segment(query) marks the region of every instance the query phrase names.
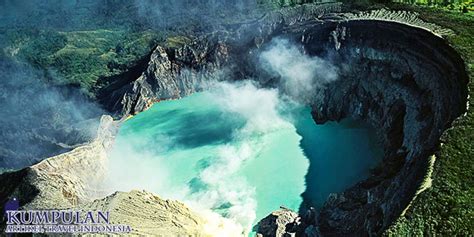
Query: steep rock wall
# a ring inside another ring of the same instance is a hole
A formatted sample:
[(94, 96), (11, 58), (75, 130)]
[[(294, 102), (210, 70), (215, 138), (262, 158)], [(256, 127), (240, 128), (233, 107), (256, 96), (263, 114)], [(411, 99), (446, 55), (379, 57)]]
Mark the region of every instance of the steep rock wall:
[[(466, 85), (468, 80), (463, 62), (458, 55), (439, 35), (451, 32), (429, 24), (423, 24), (403, 12), (395, 14), (387, 12), (365, 14), (306, 14), (309, 10), (299, 9), (299, 14), (283, 13), (269, 15), (257, 22), (239, 25), (234, 31), (218, 32), (198, 39), (192, 44), (176, 49), (157, 48), (152, 55), (147, 69), (131, 86), (131, 90), (123, 95), (118, 111), (123, 115), (140, 112), (158, 99), (177, 98), (196, 91), (198, 82), (215, 79), (214, 74), (224, 68), (231, 81), (264, 75), (256, 64), (255, 57), (263, 45), (274, 37), (286, 37), (302, 43), (307, 54), (327, 57), (340, 68), (339, 80), (316, 92), (311, 104), (313, 117), (317, 123), (349, 117), (366, 121), (376, 128), (385, 152), (383, 162), (371, 177), (342, 193), (330, 197), (321, 211), (318, 225), (322, 234), (331, 235), (358, 234), (381, 234), (401, 213), (413, 197), (426, 172), (430, 156), (435, 150), (443, 131), (448, 128), (451, 122), (465, 111), (467, 92)], [(384, 14), (390, 16), (389, 20), (383, 21)], [(411, 21), (401, 23), (405, 18)]]
[[(443, 131), (447, 129), (455, 118), (465, 112), (468, 78), (464, 69), (464, 64), (456, 52), (440, 38), (432, 35), (427, 31), (390, 22), (372, 21), (350, 21), (337, 24), (335, 32), (345, 31), (344, 38), (332, 41), (337, 43), (335, 61), (341, 63), (348, 62), (350, 67), (343, 69), (339, 81), (329, 85), (314, 98), (312, 114), (316, 122), (321, 123), (328, 120), (338, 120), (345, 117), (350, 117), (367, 121), (376, 129), (384, 149), (384, 161), (369, 179), (360, 183), (341, 194), (332, 196), (323, 207), (319, 220), (321, 233), (338, 235), (345, 234), (381, 234), (401, 213), (413, 197), (427, 170), (430, 156), (436, 148)], [(318, 44), (310, 34), (305, 37), (311, 39), (304, 43), (311, 45)]]

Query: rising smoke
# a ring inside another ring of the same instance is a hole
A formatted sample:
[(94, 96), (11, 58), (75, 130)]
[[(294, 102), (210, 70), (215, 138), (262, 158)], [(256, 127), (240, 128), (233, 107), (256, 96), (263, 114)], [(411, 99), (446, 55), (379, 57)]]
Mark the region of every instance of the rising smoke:
[[(170, 154), (170, 150), (184, 148), (174, 146), (176, 138), (172, 136), (153, 136), (153, 145), (141, 134), (129, 134), (124, 137), (119, 137), (110, 160), (111, 166), (107, 185), (113, 191), (117, 190), (128, 191), (139, 188), (152, 191), (165, 198), (176, 199), (184, 202), (194, 210), (205, 216), (208, 222), (206, 228), (209, 234), (220, 236), (240, 236), (250, 230), (256, 218), (256, 202), (255, 191), (251, 184), (237, 174), (246, 162), (257, 157), (269, 142), (269, 135), (274, 131), (294, 128), (288, 116), (284, 111), (292, 101), (288, 101), (287, 95), (300, 99), (308, 99), (320, 88), (337, 79), (337, 68), (321, 58), (307, 56), (298, 47), (283, 39), (276, 39), (260, 54), (261, 66), (266, 70), (281, 78), (279, 89), (261, 88), (249, 80), (237, 82), (224, 82), (217, 80), (205, 85), (208, 89), (203, 93), (206, 106), (215, 106), (220, 111), (245, 121), (244, 126), (234, 128), (231, 141), (214, 146), (211, 157), (206, 158), (206, 165), (199, 168), (196, 177), (181, 185), (173, 184), (173, 170), (165, 160), (174, 157), (164, 157), (160, 154)], [(199, 188), (191, 187), (197, 183)]]
[(261, 53), (259, 58), (262, 68), (274, 76), (280, 78), (280, 88), (283, 92), (288, 94), (293, 98), (302, 102), (309, 102), (313, 95), (327, 84), (338, 79), (338, 68), (328, 61), (316, 56), (310, 56), (304, 53), (303, 49), (286, 39), (280, 38), (274, 38), (266, 49)]
[[(254, 187), (238, 174), (245, 162), (258, 157), (269, 141), (271, 132), (291, 128), (292, 124), (281, 115), (280, 106), (282, 102), (276, 89), (265, 89), (259, 88), (253, 83), (249, 81), (244, 81), (240, 83), (215, 82), (208, 91), (202, 93), (207, 105), (221, 112), (233, 117), (237, 117), (245, 123), (242, 127), (235, 125), (231, 141), (221, 144), (212, 145), (211, 157), (200, 157), (199, 159), (205, 158), (207, 165), (198, 168), (196, 177), (181, 185), (173, 184), (173, 175), (169, 172), (180, 172), (173, 169), (165, 159), (173, 159), (173, 156), (169, 157), (170, 152), (183, 152), (183, 147), (170, 146), (176, 138), (172, 136), (168, 137), (162, 136), (158, 138), (154, 135), (133, 134), (118, 138), (116, 145), (110, 159), (109, 181), (106, 186), (111, 188), (111, 192), (117, 190), (128, 191), (139, 188), (152, 191), (165, 198), (177, 199), (184, 202), (194, 210), (205, 216), (208, 222), (205, 228), (213, 235), (238, 236), (249, 231), (256, 218), (256, 200)], [(143, 146), (150, 143), (146, 139), (153, 139), (153, 146)], [(213, 211), (219, 209), (220, 215)], [(183, 134), (188, 131), (179, 131)], [(160, 154), (169, 154), (164, 156)]]
[(104, 112), (75, 90), (62, 87), (53, 87), (45, 83), (42, 72), (32, 68), (28, 65), (1, 58), (0, 63), (0, 107), (2, 114), (0, 118), (0, 163), (0, 168), (15, 169), (30, 165), (44, 158), (70, 150), (76, 145), (80, 144), (92, 139), (95, 135), (99, 120), (99, 116)]
[(257, 158), (268, 141), (267, 135), (273, 131), (293, 127), (290, 123), (283, 118), (279, 110), (280, 99), (276, 90), (259, 88), (249, 81), (245, 81), (241, 83), (230, 83), (222, 82), (218, 83), (208, 93), (209, 101), (215, 101), (220, 110), (240, 117), (244, 119), (245, 125), (234, 132), (233, 142), (219, 147), (216, 158), (211, 165), (202, 171), (198, 178), (210, 188), (204, 192), (192, 194), (193, 199), (197, 197), (198, 203), (205, 203), (208, 209), (213, 209), (227, 203), (231, 204), (225, 215), (243, 227), (244, 232), (249, 230), (256, 217), (255, 211), (256, 209), (255, 192), (250, 184), (236, 175), (246, 161)]

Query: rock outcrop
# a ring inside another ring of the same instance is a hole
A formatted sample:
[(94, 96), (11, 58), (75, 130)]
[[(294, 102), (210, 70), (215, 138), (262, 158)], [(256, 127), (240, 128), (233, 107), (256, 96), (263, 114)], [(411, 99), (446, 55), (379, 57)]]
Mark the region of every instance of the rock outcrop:
[(422, 20), (418, 17), (418, 13), (414, 12), (402, 11), (393, 11), (386, 9), (377, 9), (379, 10), (366, 11), (368, 12), (348, 13), (344, 14), (344, 18), (351, 21), (360, 20), (370, 20), (389, 21), (407, 25), (413, 27), (418, 27), (426, 30), (440, 37), (444, 36), (451, 35), (454, 33), (451, 29), (447, 29), (432, 23), (426, 22)]
[[(46, 159), (37, 164), (19, 171), (11, 173), (5, 173), (0, 175), (0, 182), (3, 186), (0, 190), (0, 195), (2, 203), (11, 198), (17, 198), (22, 206), (27, 209), (32, 208), (42, 209), (47, 208), (60, 208), (62, 209), (74, 207), (79, 204), (91, 201), (95, 198), (104, 194), (98, 192), (94, 185), (102, 179), (106, 173), (105, 166), (107, 159), (107, 151), (113, 142), (117, 127), (117, 123), (109, 116), (102, 116), (97, 138), (89, 144), (76, 148), (69, 152)], [(1, 207), (3, 211), (3, 204)]]
[(288, 209), (281, 209), (273, 212), (266, 217), (259, 221), (259, 222), (256, 226), (256, 237), (269, 237), (276, 236), (281, 237), (286, 236), (284, 237), (294, 236), (295, 234), (294, 232), (290, 232), (288, 229), (292, 228), (293, 224), (298, 217), (297, 213)]
[(92, 202), (85, 203), (75, 208), (83, 210), (93, 210), (110, 211), (110, 220), (111, 224), (123, 224), (131, 226), (133, 235), (150, 236), (160, 234), (160, 236), (167, 236), (171, 237), (178, 236), (204, 236), (204, 226), (205, 220), (200, 216), (192, 211), (183, 204), (177, 201), (162, 199), (158, 196), (145, 191), (132, 191), (130, 192), (117, 192), (104, 198), (96, 200)]
[(273, 212), (269, 215), (261, 220), (255, 227), (257, 237), (270, 237), (274, 236), (281, 237), (290, 237), (299, 236), (316, 237), (321, 236), (319, 229), (319, 225), (317, 213), (316, 209), (310, 208), (306, 211), (304, 215), (299, 214), (287, 208), (282, 207), (278, 210)]

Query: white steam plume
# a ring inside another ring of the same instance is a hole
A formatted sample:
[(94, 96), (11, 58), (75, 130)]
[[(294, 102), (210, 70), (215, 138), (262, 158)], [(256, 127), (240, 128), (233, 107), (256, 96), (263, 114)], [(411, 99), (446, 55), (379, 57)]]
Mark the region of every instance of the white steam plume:
[[(197, 174), (187, 183), (180, 184), (173, 183), (173, 170), (165, 160), (172, 158), (173, 149), (188, 149), (186, 148), (173, 146), (174, 136), (157, 138), (155, 133), (153, 148), (140, 134), (122, 138), (125, 142), (116, 148), (117, 155), (112, 157), (111, 180), (121, 180), (112, 187), (124, 191), (140, 188), (152, 191), (165, 198), (180, 200), (206, 218), (205, 230), (208, 234), (216, 236), (240, 236), (249, 232), (256, 218), (257, 202), (255, 189), (239, 172), (245, 163), (252, 159), (258, 158), (261, 152), (270, 141), (271, 133), (281, 129), (293, 128), (287, 117), (282, 116), (280, 107), (288, 103), (282, 101), (278, 89), (261, 89), (248, 80), (239, 83), (215, 82), (201, 86), (207, 89), (204, 95), (209, 106), (241, 119), (245, 122), (243, 126), (234, 128), (232, 139), (228, 143), (212, 145), (211, 157), (206, 158), (207, 165), (196, 170)], [(269, 48), (260, 55), (263, 68), (281, 78), (281, 88), (294, 98), (307, 100), (312, 96), (315, 90), (337, 79), (337, 67), (317, 57), (310, 57), (297, 47), (282, 39), (277, 39), (272, 42)], [(168, 157), (158, 157), (163, 155), (164, 150)], [(199, 186), (193, 188), (193, 183)]]
[(280, 102), (278, 91), (274, 89), (265, 89), (257, 88), (254, 84), (249, 81), (245, 81), (241, 83), (232, 83), (220, 82), (215, 85), (215, 90), (211, 93), (219, 105), (222, 109), (232, 113), (236, 113), (244, 117), (247, 122), (245, 130), (248, 132), (258, 132), (263, 133), (282, 126), (286, 122), (279, 115), (278, 107), (281, 103)]
[(214, 101), (219, 106), (221, 110), (242, 117), (246, 122), (244, 127), (235, 132), (233, 143), (220, 146), (215, 160), (213, 160), (213, 164), (202, 171), (199, 177), (202, 182), (209, 186), (209, 190), (194, 195), (193, 199), (206, 204), (209, 209), (215, 208), (227, 204), (231, 204), (226, 213), (226, 217), (242, 225), (244, 231), (249, 231), (256, 218), (256, 210), (257, 206), (254, 188), (250, 185), (241, 177), (235, 175), (246, 161), (259, 156), (261, 150), (268, 142), (266, 135), (278, 129), (288, 128), (292, 125), (281, 117), (278, 108), (280, 101), (277, 90), (273, 89), (262, 89), (258, 88), (248, 80), (241, 83), (230, 83), (222, 82), (216, 83), (209, 93), (209, 101)]
[(280, 77), (280, 87), (287, 93), (295, 99), (306, 102), (311, 99), (317, 89), (323, 87), (328, 83), (335, 81), (338, 77), (338, 70), (333, 64), (321, 58), (314, 56), (312, 57), (305, 54), (303, 50), (290, 42), (289, 40), (280, 38), (274, 38), (270, 43), (269, 47), (260, 54), (259, 59), (264, 70), (274, 75)]
[[(241, 236), (249, 232), (256, 218), (257, 204), (255, 194), (255, 189), (239, 172), (245, 162), (258, 156), (269, 140), (268, 134), (276, 130), (287, 128), (292, 125), (281, 116), (279, 112), (280, 101), (278, 91), (274, 89), (259, 89), (252, 83), (248, 81), (242, 83), (234, 83), (216, 82), (207, 92), (203, 92), (209, 102), (221, 111), (243, 119), (244, 125), (240, 127), (236, 127), (231, 141), (225, 144), (215, 145), (212, 157), (208, 158), (208, 166), (200, 168), (194, 180), (206, 188), (193, 189), (187, 184), (178, 185), (172, 183), (173, 176), (171, 168), (160, 158), (161, 150), (167, 151), (172, 148), (173, 137), (161, 137), (158, 142), (154, 142), (153, 147), (147, 148), (147, 140), (136, 134), (129, 137), (119, 137), (110, 161), (110, 174), (109, 185), (115, 190), (127, 191), (138, 188), (152, 191), (165, 198), (176, 199), (182, 201), (206, 218), (205, 232), (214, 236)], [(163, 157), (168, 159), (173, 157)]]

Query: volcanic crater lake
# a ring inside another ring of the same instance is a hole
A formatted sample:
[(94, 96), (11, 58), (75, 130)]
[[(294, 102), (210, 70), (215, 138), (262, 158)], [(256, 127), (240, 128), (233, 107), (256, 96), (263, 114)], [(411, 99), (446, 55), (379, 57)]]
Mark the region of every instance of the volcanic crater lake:
[[(278, 105), (271, 109), (265, 108), (265, 103), (257, 101), (245, 103), (236, 110), (229, 109), (232, 105), (219, 103), (209, 92), (200, 92), (178, 100), (161, 101), (149, 109), (127, 120), (120, 129), (111, 156), (112, 179), (118, 180), (115, 188), (125, 191), (141, 188), (154, 192), (164, 198), (178, 199), (193, 207), (209, 209), (240, 224), (245, 228), (251, 228), (256, 222), (281, 206), (298, 211), (302, 206), (312, 206), (320, 208), (330, 193), (340, 192), (368, 176), (369, 170), (377, 164), (382, 156), (382, 150), (376, 141), (374, 131), (363, 124), (349, 119), (317, 125), (312, 119), (309, 107), (278, 100)], [(250, 109), (246, 111), (249, 107), (257, 107), (256, 112)]]

